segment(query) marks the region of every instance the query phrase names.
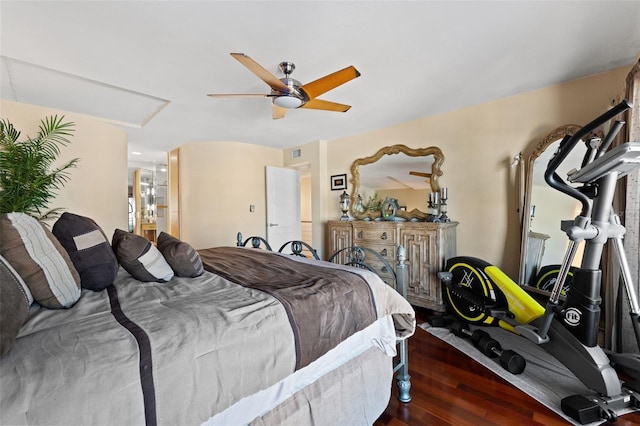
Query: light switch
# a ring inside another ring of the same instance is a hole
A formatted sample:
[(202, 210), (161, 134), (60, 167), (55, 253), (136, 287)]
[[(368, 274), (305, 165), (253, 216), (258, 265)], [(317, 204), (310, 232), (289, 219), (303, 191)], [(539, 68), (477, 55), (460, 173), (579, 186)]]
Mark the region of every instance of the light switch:
[(251, 204), (249, 207), (249, 211), (251, 212), (255, 212), (255, 205)]

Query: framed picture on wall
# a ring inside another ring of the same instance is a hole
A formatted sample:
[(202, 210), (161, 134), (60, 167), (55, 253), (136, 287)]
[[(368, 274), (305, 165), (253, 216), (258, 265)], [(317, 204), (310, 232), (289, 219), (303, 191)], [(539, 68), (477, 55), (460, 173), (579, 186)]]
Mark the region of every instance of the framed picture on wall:
[(338, 175), (335, 175), (331, 176), (331, 190), (346, 190), (347, 188), (347, 183), (346, 174), (342, 174)]

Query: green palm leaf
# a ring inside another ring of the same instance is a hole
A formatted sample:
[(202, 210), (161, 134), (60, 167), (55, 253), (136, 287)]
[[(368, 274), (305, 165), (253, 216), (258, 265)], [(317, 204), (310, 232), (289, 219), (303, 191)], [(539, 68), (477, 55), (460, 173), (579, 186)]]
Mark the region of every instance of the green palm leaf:
[(35, 138), (27, 137), (26, 141), (18, 141), (21, 133), (7, 120), (0, 119), (0, 213), (17, 212), (23, 212), (40, 218), (51, 215), (51, 212), (42, 213), (59, 189), (63, 188), (70, 178), (70, 169), (76, 167), (79, 159), (75, 158), (56, 168), (51, 167), (61, 153), (60, 148), (70, 144), (69, 138), (73, 133), (74, 123), (63, 121), (64, 117), (53, 116), (44, 118), (40, 123), (39, 130)]

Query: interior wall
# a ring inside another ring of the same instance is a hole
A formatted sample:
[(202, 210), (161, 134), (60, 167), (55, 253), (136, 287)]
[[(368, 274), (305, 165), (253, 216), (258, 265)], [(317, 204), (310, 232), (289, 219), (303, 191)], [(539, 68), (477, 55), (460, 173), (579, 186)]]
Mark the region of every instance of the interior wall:
[[(304, 241), (309, 243), (320, 253), (324, 253), (325, 235), (325, 228), (324, 224), (328, 217), (331, 218), (334, 213), (331, 204), (334, 200), (326, 195), (328, 192), (335, 193), (337, 191), (330, 191), (329, 176), (327, 173), (327, 142), (320, 140), (283, 150), (283, 166), (295, 166), (301, 164), (307, 165), (310, 172), (311, 181), (310, 186), (312, 202), (311, 205), (312, 237), (312, 241)], [(338, 205), (338, 198), (335, 205), (336, 214), (335, 219), (340, 217)], [(299, 155), (294, 159), (291, 152), (299, 150)]]
[(301, 240), (307, 242), (313, 241), (312, 214), (312, 180), (310, 174), (301, 175), (300, 181), (301, 219)]
[[(327, 175), (350, 173), (350, 166), (355, 159), (370, 156), (382, 147), (397, 144), (404, 144), (412, 148), (438, 146), (445, 156), (440, 184), (449, 189), (448, 214), (451, 219), (460, 223), (457, 229), (457, 254), (479, 257), (502, 268), (511, 277), (517, 280), (520, 255), (520, 216), (516, 169), (508, 167), (516, 154), (535, 145), (539, 139), (558, 126), (570, 123), (585, 124), (607, 109), (623, 85), (629, 66), (612, 71), (454, 111), (331, 141), (327, 145), (328, 158)], [(327, 190), (323, 195), (332, 202), (336, 195)], [(331, 219), (333, 215), (325, 215), (324, 220)]]
[(23, 140), (28, 136), (36, 136), (42, 118), (54, 115), (65, 115), (64, 121), (75, 122), (74, 132), (69, 145), (61, 148), (61, 153), (58, 163), (60, 165), (74, 158), (80, 158), (77, 168), (70, 169), (70, 179), (50, 204), (50, 208), (63, 207), (65, 211), (92, 218), (103, 230), (110, 240), (116, 228), (127, 230), (128, 201), (127, 152), (127, 136), (124, 130), (113, 125), (82, 115), (60, 111), (33, 105), (4, 100), (0, 100), (0, 116), (10, 121), (22, 134), (19, 140)]
[[(235, 142), (193, 142), (180, 147), (181, 210), (182, 238), (198, 248), (234, 244), (237, 230), (246, 235), (266, 235), (265, 165), (285, 166), (307, 161), (311, 165), (312, 187), (313, 246), (324, 253), (325, 221), (339, 218), (339, 191), (330, 191), (329, 176), (348, 172), (354, 159), (370, 156), (384, 146), (402, 143), (413, 148), (439, 146), (445, 157), (440, 184), (449, 188), (448, 210), (451, 219), (459, 222), (457, 244), (459, 254), (480, 257), (503, 268), (510, 277), (517, 277), (520, 253), (520, 218), (515, 169), (508, 168), (515, 154), (533, 149), (539, 139), (558, 126), (569, 123), (584, 124), (606, 109), (624, 84), (629, 67), (624, 67), (609, 72), (442, 114), (331, 141), (315, 141), (286, 151)], [(52, 204), (94, 218), (111, 238), (114, 228), (127, 228), (127, 138), (122, 129), (85, 116), (68, 113), (66, 117), (76, 123), (76, 134), (71, 145), (64, 149), (62, 159), (81, 157), (80, 167), (72, 171), (72, 179)], [(33, 133), (42, 117), (62, 112), (3, 100), (0, 104), (2, 117), (8, 118), (25, 134)], [(291, 159), (291, 150), (301, 148), (301, 158)], [(255, 212), (248, 211), (251, 204), (255, 205)], [(349, 180), (347, 193), (353, 188)]]
[[(235, 245), (237, 232), (241, 232), (245, 238), (253, 235), (266, 236), (266, 189), (265, 166), (283, 167), (282, 150), (237, 142), (193, 142), (179, 146), (179, 162), (181, 239), (190, 243), (197, 249), (219, 246)], [(255, 206), (254, 212), (250, 212), (250, 204)]]

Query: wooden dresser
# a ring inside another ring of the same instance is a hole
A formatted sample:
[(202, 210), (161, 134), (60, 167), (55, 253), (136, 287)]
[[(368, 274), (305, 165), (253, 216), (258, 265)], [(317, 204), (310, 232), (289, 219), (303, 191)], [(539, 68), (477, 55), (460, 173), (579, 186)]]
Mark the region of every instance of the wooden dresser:
[[(445, 260), (456, 255), (456, 230), (457, 222), (439, 223), (419, 222), (365, 221), (356, 220), (352, 221), (327, 221), (327, 238), (326, 247), (328, 255), (348, 246), (363, 246), (374, 250), (386, 258), (394, 268), (396, 262), (395, 258), (398, 245), (403, 245), (406, 250), (409, 276), (407, 298), (410, 304), (438, 311), (444, 311), (440, 281), (436, 274), (444, 269)], [(391, 271), (388, 276), (383, 278), (386, 282), (392, 275)]]

